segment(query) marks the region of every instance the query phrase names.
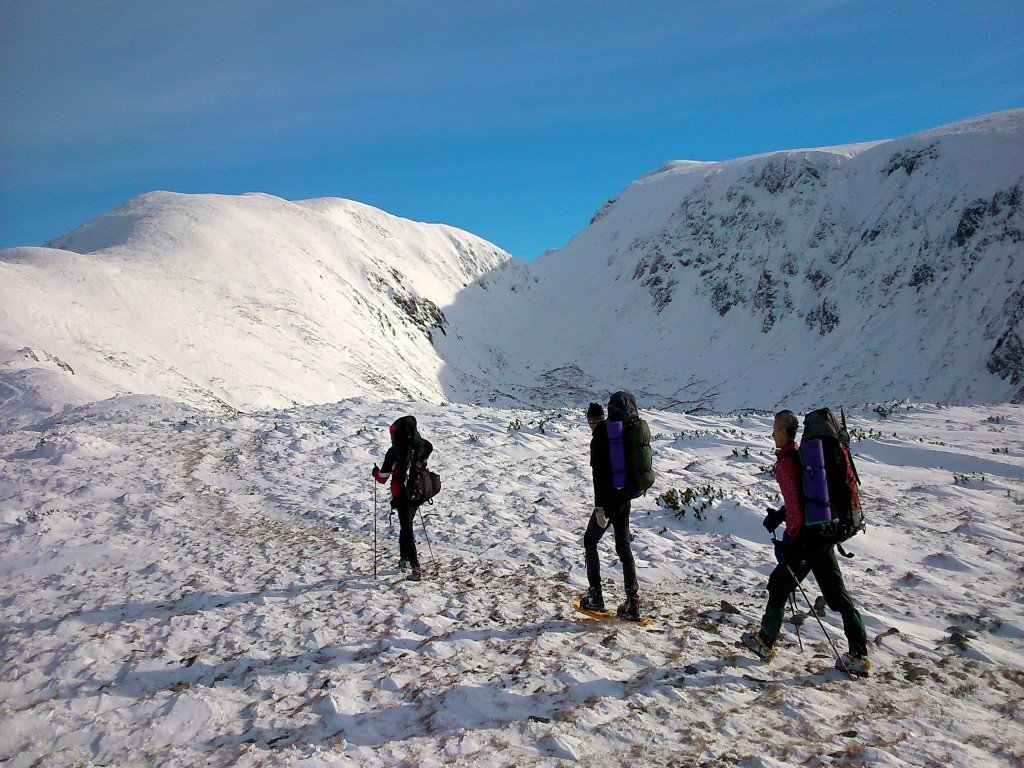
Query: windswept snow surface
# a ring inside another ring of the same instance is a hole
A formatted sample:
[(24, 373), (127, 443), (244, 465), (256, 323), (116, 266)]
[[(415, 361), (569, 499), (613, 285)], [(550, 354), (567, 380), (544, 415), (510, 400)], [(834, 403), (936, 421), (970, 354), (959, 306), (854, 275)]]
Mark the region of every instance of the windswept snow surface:
[[(773, 553), (760, 523), (765, 505), (777, 503), (766, 414), (698, 416), (648, 411), (659, 475), (652, 494), (634, 503), (634, 547), (651, 627), (593, 622), (568, 607), (585, 586), (581, 540), (591, 505), (586, 426), (575, 412), (503, 410), (467, 405), (415, 405), (445, 487), (416, 530), (428, 579), (412, 585), (398, 575), (396, 534), (368, 474), (385, 449), (388, 423), (411, 410), (407, 403), (349, 400), (333, 405), (219, 417), (158, 398), (126, 397), (86, 405), (37, 426), (0, 433), (0, 760), (10, 765), (266, 765), (329, 766), (731, 765), (1013, 766), (1024, 760), (1024, 406), (863, 408), (850, 414), (870, 529), (849, 543), (857, 558), (843, 563), (846, 581), (866, 620), (875, 670), (868, 681), (849, 681), (833, 669), (832, 653), (814, 619), (802, 622), (803, 653), (788, 622), (774, 663), (766, 667), (738, 648), (738, 639), (760, 616)], [(609, 601), (621, 600), (621, 572), (607, 539), (600, 546)], [(695, 496), (680, 515), (655, 503), (661, 493), (690, 489)], [(841, 624), (830, 611), (821, 619), (843, 651)], [(372, 574), (376, 509), (379, 571)]]

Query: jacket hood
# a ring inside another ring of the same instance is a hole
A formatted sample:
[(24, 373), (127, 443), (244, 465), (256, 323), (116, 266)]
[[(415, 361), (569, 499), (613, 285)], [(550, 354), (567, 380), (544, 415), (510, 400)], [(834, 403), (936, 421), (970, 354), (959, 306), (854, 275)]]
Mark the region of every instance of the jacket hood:
[(411, 415), (407, 415), (398, 419), (391, 425), (390, 429), (392, 444), (397, 447), (402, 447), (412, 443), (418, 442), (419, 438), (417, 430), (417, 423), (415, 417)]

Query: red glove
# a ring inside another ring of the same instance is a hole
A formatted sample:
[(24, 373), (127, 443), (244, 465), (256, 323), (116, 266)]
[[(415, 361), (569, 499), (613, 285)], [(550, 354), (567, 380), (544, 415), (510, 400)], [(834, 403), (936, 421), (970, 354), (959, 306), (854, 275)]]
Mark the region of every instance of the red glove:
[(389, 477), (381, 475), (379, 467), (375, 464), (372, 473), (373, 477), (377, 482), (382, 484), (387, 482), (388, 478)]

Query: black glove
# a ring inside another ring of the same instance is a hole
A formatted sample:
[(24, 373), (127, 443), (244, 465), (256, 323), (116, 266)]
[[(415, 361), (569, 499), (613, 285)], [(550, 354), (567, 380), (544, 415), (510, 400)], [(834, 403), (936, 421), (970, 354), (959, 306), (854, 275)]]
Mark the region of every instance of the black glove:
[(767, 513), (764, 519), (763, 525), (767, 531), (772, 532), (781, 524), (785, 521), (786, 514), (784, 506), (778, 509), (767, 508)]
[(780, 563), (788, 562), (791, 558), (791, 548), (789, 544), (786, 540), (782, 539), (773, 538), (772, 542), (774, 546), (776, 560)]
[(779, 563), (787, 565), (789, 568), (794, 569), (806, 564), (806, 560), (810, 554), (813, 554), (813, 550), (808, 550), (806, 544), (796, 539), (786, 536), (781, 539), (775, 539), (773, 536), (773, 542), (776, 558)]

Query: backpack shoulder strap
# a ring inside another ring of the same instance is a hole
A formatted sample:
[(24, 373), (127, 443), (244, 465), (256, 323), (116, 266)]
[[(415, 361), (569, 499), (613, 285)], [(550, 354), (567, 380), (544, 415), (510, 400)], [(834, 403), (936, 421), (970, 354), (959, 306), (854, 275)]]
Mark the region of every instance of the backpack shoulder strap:
[(798, 499), (802, 508), (802, 512), (806, 515), (807, 495), (804, 485), (804, 471), (805, 467), (801, 456), (799, 450), (793, 452), (793, 460), (797, 468), (800, 478), (798, 485)]
[(785, 463), (791, 462), (796, 472), (797, 484), (796, 482), (798, 499), (802, 512), (806, 513), (807, 494), (804, 485), (805, 481), (804, 476), (804, 464), (801, 457), (799, 448), (797, 449), (779, 457), (776, 464), (776, 478), (777, 476), (777, 468)]
[(841, 451), (853, 474), (855, 480), (859, 486), (861, 483), (853, 457), (852, 452), (847, 445), (841, 444)]
[(416, 461), (417, 445), (411, 443), (404, 452), (403, 461), (405, 475), (403, 481), (403, 487), (408, 488), (414, 473), (414, 468)]

